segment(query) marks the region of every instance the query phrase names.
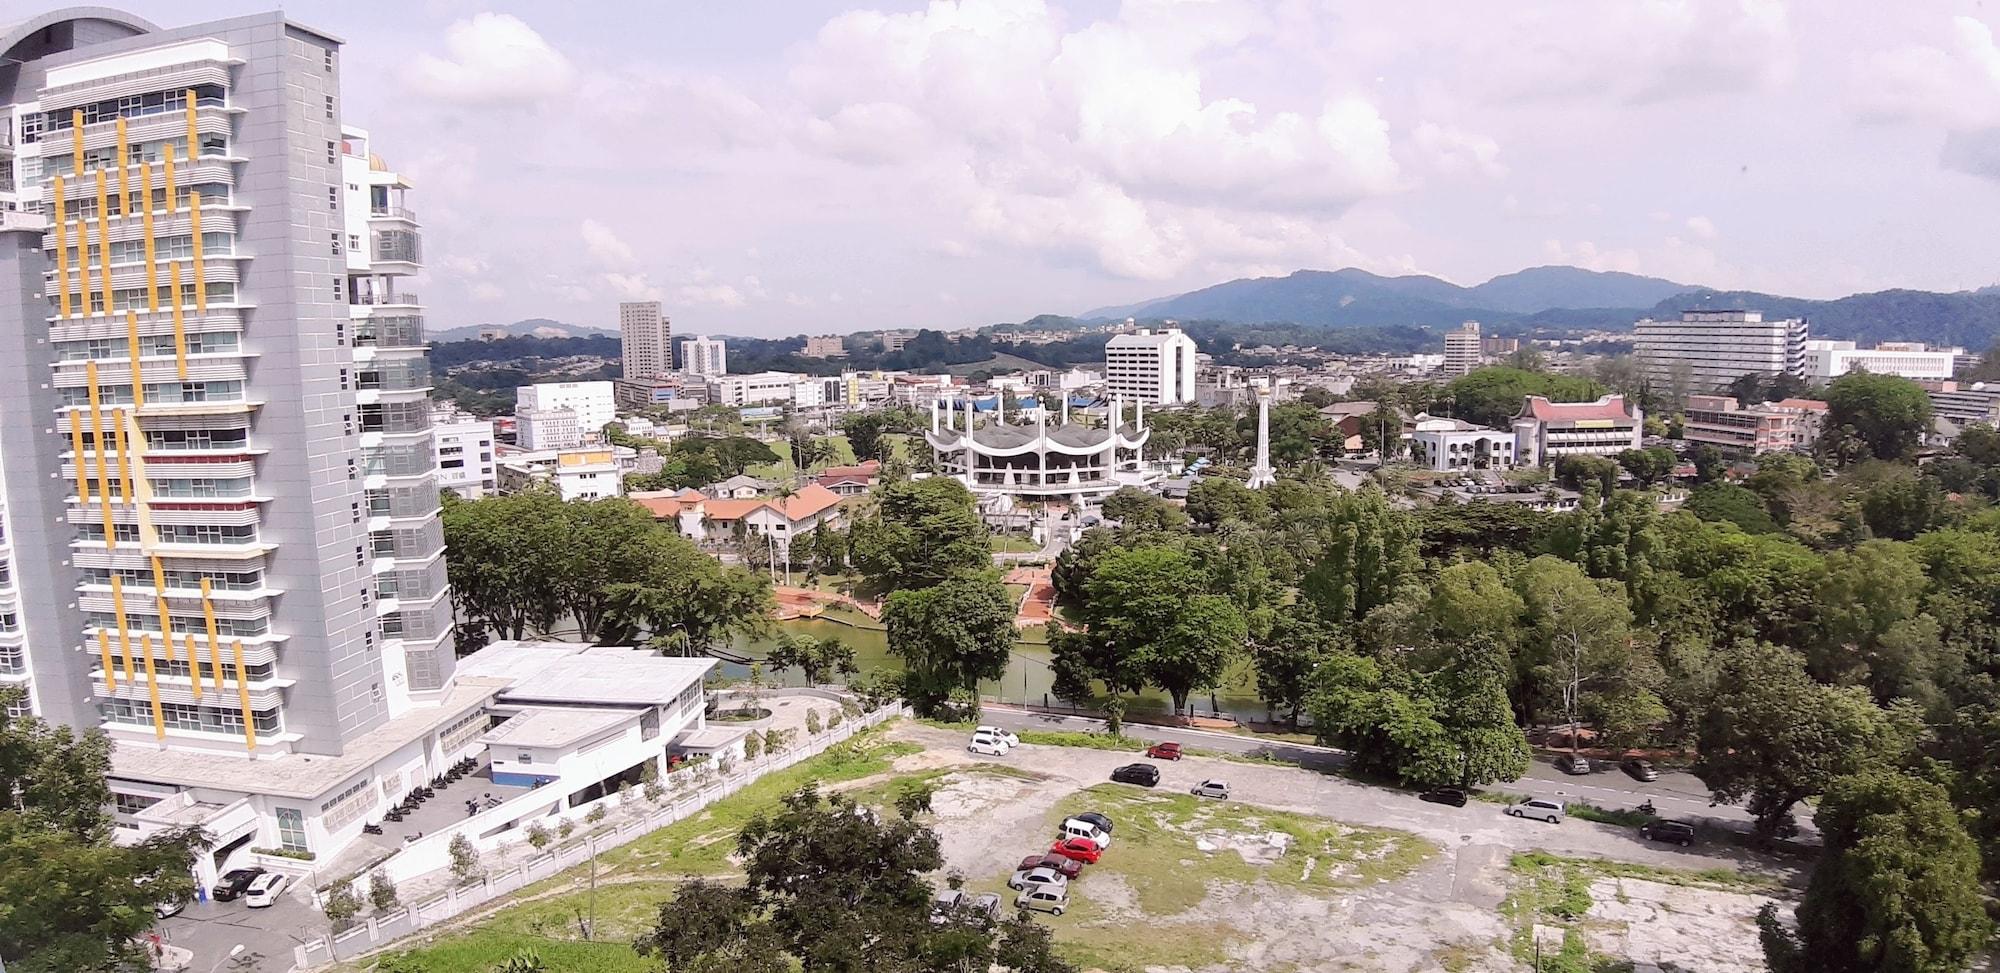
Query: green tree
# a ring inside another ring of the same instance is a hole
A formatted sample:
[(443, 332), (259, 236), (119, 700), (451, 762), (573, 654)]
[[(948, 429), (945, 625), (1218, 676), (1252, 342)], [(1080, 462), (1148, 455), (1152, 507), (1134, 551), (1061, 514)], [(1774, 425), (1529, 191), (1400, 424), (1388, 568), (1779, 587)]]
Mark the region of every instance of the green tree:
[(1292, 724), (1297, 725), (1311, 689), (1312, 676), (1321, 661), (1331, 653), (1345, 648), (1337, 635), (1311, 618), (1295, 613), (1286, 613), (1278, 617), (1265, 636), (1253, 639), (1251, 649), (1259, 698), (1271, 709), (1284, 711)]
[(1702, 485), (1693, 491), (1682, 508), (1704, 520), (1734, 524), (1747, 533), (1757, 534), (1776, 533), (1780, 529), (1766, 509), (1761, 497), (1747, 488), (1725, 483), (1717, 482)]
[(653, 644), (679, 654), (702, 654), (719, 641), (737, 633), (756, 634), (765, 630), (771, 614), (772, 596), (769, 579), (763, 575), (723, 564), (678, 536), (656, 535), (649, 544), (651, 549), (638, 571), (627, 580), (609, 584), (602, 640), (613, 645), (649, 638)]
[(893, 592), (885, 602), (883, 614), (889, 651), (904, 660), (914, 701), (926, 709), (933, 707), (957, 687), (975, 692), (981, 679), (996, 679), (1003, 674), (1017, 633), (1014, 627), (1015, 609), (997, 575), (991, 571), (954, 577), (928, 587)]
[(1531, 626), (1521, 642), (1521, 691), (1516, 694), (1516, 704), (1532, 719), (1548, 702), (1555, 702), (1569, 726), (1576, 727), (1598, 696), (1618, 696), (1646, 687), (1628, 683), (1641, 670), (1629, 632), (1630, 614), (1625, 594), (1616, 582), (1589, 578), (1574, 564), (1546, 554), (1531, 561), (1518, 575), (1517, 584)]
[(1618, 465), (1643, 486), (1650, 487), (1663, 481), (1670, 475), (1679, 461), (1673, 451), (1664, 447), (1648, 447), (1650, 448), (1625, 450), (1616, 457)]
[(1372, 608), (1390, 601), (1401, 582), (1420, 571), (1418, 524), (1407, 514), (1392, 508), (1382, 491), (1372, 488), (1332, 498), (1323, 511), (1311, 511), (1313, 541), (1319, 549), (1299, 585), (1301, 598), (1311, 603), (1322, 619), (1338, 624), (1361, 620)]
[(1187, 524), (1189, 517), (1179, 509), (1160, 498), (1135, 487), (1123, 487), (1105, 498), (1100, 507), (1103, 517), (1129, 526), (1157, 530), (1177, 529)]
[(352, 886), (351, 880), (341, 879), (328, 889), (321, 909), (332, 924), (333, 930), (337, 933), (350, 927), (363, 906), (362, 899)]
[(1225, 596), (1210, 593), (1210, 579), (1184, 551), (1169, 547), (1145, 547), (1113, 552), (1100, 562), (1087, 583), (1084, 616), (1090, 671), (1112, 683), (1135, 677), (1169, 692), (1177, 711), (1184, 709), (1191, 691), (1216, 685), (1227, 667), (1244, 649), (1249, 630), (1242, 612)]
[(1438, 719), (1463, 768), (1456, 782), (1468, 786), (1518, 779), (1531, 765), (1531, 753), (1525, 733), (1514, 720), (1508, 693), (1512, 669), (1505, 644), (1491, 637), (1473, 634), (1454, 641), (1442, 668), (1429, 678), (1430, 692), (1438, 699)]
[(1839, 778), (1829, 786), (1814, 816), (1826, 846), (1797, 912), (1798, 936), (1787, 935), (1773, 923), (1775, 907), (1768, 907), (1764, 919), (1767, 958), (1776, 973), (1959, 973), (1987, 948), (1993, 930), (1979, 880), (1980, 855), (1942, 786), (1884, 770)]
[(821, 685), (829, 683), (835, 675), (851, 676), (859, 671), (855, 663), (855, 650), (837, 637), (815, 638), (787, 633), (782, 633), (763, 661), (773, 670), (799, 668), (810, 685)]
[(400, 903), (399, 890), (383, 869), (377, 868), (369, 873), (369, 901), (376, 912), (380, 913), (395, 909)]
[(449, 869), (454, 880), (463, 884), (482, 873), (480, 855), (477, 849), (465, 834), (459, 833), (453, 835), (448, 847)]
[(1853, 372), (1833, 380), (1825, 394), (1828, 408), (1821, 450), (1842, 459), (1851, 459), (1854, 451), (1840, 444), (1845, 440), (1859, 444), (1861, 454), (1883, 460), (1901, 460), (1914, 455), (1931, 426), (1931, 404), (1925, 391), (1914, 382), (1898, 376)]
[(1588, 378), (1531, 371), (1502, 366), (1478, 369), (1453, 381), (1446, 389), (1443, 397), (1430, 405), (1432, 414), (1450, 414), (1474, 423), (1494, 427), (1505, 427), (1520, 411), (1528, 395), (1544, 395), (1554, 401), (1590, 401), (1605, 393), (1603, 388)]
[(1615, 491), (1620, 470), (1620, 463), (1606, 457), (1585, 455), (1567, 455), (1558, 458), (1554, 464), (1555, 478), (1563, 486), (1569, 489), (1579, 491), (1594, 487), (1596, 496), (1600, 498), (1611, 495)]
[(1231, 519), (1253, 524), (1262, 522), (1268, 514), (1269, 506), (1263, 492), (1250, 489), (1240, 481), (1223, 477), (1203, 477), (1190, 488), (1185, 509), (1187, 515), (1200, 525), (1212, 528)]
[(1722, 658), (1714, 690), (1698, 725), (1699, 756), (1692, 770), (1719, 800), (1733, 803), (1746, 798), (1760, 835), (1788, 834), (1793, 828), (1791, 810), (1798, 801), (1825, 792), (1836, 778), (1884, 764), (1908, 751), (1913, 729), (1874, 705), (1860, 687), (1830, 687), (1813, 682), (1799, 654), (1764, 642), (1739, 645)]
[(989, 535), (974, 508), (972, 495), (961, 483), (948, 477), (933, 477), (923, 480), (886, 484), (878, 490), (875, 511), (854, 524), (850, 531), (851, 558), (873, 589), (889, 592), (926, 587), (954, 577), (985, 570), (992, 565)]

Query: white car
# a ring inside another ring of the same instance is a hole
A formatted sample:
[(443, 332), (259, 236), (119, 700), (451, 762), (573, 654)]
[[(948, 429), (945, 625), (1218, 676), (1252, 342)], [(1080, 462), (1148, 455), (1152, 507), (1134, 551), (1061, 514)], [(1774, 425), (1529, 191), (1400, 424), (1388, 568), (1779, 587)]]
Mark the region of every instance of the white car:
[(1004, 743), (1011, 748), (1021, 746), (1019, 737), (1015, 733), (993, 726), (977, 726), (974, 731), (975, 735), (989, 735)]
[(247, 908), (268, 908), (277, 904), (279, 894), (286, 885), (288, 880), (284, 874), (272, 872), (257, 877), (246, 889), (243, 895)]
[(1224, 781), (1211, 779), (1203, 781), (1191, 789), (1192, 794), (1199, 797), (1206, 797), (1227, 800), (1230, 795), (1230, 786)]
[(969, 752), (993, 756), (1005, 756), (1011, 748), (1005, 742), (990, 735), (982, 734), (975, 734), (967, 747)]
[(1112, 842), (1111, 834), (1091, 822), (1076, 818), (1068, 818), (1060, 825), (1060, 833), (1062, 838), (1083, 838), (1091, 841), (1101, 849), (1108, 849)]
[(1506, 813), (1512, 816), (1542, 820), (1552, 824), (1562, 822), (1566, 817), (1566, 806), (1563, 802), (1547, 799), (1533, 798), (1507, 808)]

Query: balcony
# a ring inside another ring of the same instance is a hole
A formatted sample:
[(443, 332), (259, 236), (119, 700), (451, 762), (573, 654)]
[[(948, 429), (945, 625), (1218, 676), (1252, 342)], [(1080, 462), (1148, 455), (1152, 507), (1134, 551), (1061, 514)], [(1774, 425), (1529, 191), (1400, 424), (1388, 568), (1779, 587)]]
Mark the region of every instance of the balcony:
[(363, 294), (356, 295), (352, 303), (356, 305), (367, 306), (418, 306), (422, 303), (420, 297), (414, 292), (403, 292), (389, 295)]
[(391, 220), (398, 220), (414, 224), (418, 223), (417, 215), (413, 209), (402, 206), (391, 205), (370, 207), (370, 219)]

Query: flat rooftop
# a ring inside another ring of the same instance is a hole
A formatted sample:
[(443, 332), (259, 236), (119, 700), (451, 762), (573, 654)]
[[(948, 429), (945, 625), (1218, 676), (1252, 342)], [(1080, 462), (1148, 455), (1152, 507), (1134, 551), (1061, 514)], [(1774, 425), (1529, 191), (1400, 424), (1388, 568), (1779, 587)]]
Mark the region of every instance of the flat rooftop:
[(637, 648), (555, 642), (500, 641), (459, 661), (458, 674), (505, 679), (510, 684), (497, 695), (513, 703), (594, 704), (600, 706), (641, 706), (670, 704), (691, 686), (697, 686), (716, 664), (716, 660), (665, 657)]
[(120, 742), (113, 747), (111, 776), (197, 788), (210, 788), (312, 800), (370, 768), (393, 751), (486, 704), (495, 694), (509, 685), (509, 680), (478, 676), (460, 676), (440, 703), (415, 708), (348, 742), (338, 756), (294, 753), (257, 757), (250, 755), (163, 748), (140, 743)]
[(482, 736), (481, 742), (490, 746), (545, 748), (559, 748), (584, 741), (619, 728), (635, 720), (636, 712), (631, 710), (605, 710), (528, 708)]

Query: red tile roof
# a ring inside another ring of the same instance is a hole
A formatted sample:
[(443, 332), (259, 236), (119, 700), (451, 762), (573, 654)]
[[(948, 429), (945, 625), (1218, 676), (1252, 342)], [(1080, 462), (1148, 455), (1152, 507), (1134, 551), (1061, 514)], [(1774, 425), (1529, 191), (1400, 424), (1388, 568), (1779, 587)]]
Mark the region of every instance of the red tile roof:
[(1531, 415), (1539, 421), (1626, 420), (1631, 418), (1622, 395), (1606, 395), (1593, 402), (1558, 403), (1541, 396), (1528, 396), (1521, 416)]

